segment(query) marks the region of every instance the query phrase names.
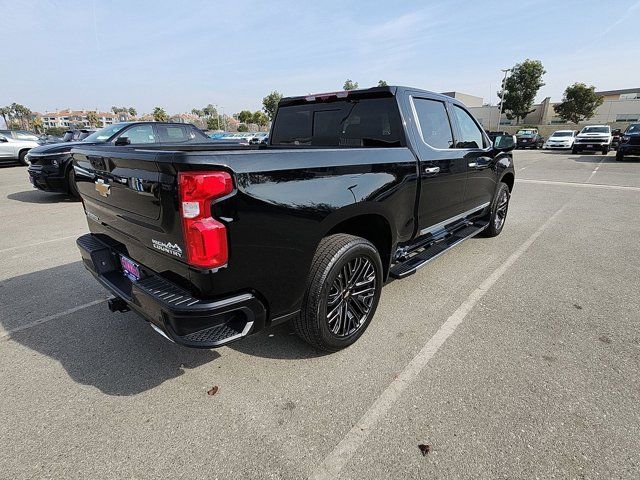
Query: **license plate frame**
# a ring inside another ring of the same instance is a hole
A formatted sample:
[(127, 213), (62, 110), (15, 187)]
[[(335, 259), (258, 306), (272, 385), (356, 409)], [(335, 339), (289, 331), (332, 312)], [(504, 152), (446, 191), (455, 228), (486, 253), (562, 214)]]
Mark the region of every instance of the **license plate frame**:
[(141, 272), (140, 265), (124, 255), (120, 254), (119, 257), (122, 270), (123, 274), (133, 282), (140, 280), (141, 276)]

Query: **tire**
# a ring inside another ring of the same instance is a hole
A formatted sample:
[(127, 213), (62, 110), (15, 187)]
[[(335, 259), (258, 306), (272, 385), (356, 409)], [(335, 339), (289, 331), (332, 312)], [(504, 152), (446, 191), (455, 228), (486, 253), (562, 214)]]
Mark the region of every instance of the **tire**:
[(624, 156), (623, 152), (622, 152), (618, 150), (615, 157), (616, 161), (624, 161)]
[(608, 147), (607, 149), (606, 147), (603, 151), (602, 149), (602, 154), (605, 155), (607, 155), (609, 151)]
[(509, 187), (501, 181), (491, 204), (491, 211), (489, 220), (489, 224), (482, 234), (485, 237), (494, 237), (500, 234), (503, 229), (508, 211), (510, 196)]
[(28, 150), (24, 150), (20, 152), (19, 153), (19, 158), (18, 156), (19, 163), (25, 166), (29, 166), (30, 164), (26, 157)]
[(77, 187), (75, 180), (75, 172), (72, 165), (66, 176), (67, 185), (68, 187), (68, 191), (69, 195), (78, 200), (81, 198), (79, 193)]
[[(334, 234), (322, 239), (314, 255), (307, 283), (307, 288), (300, 313), (293, 321), (294, 330), (303, 340), (319, 350), (333, 352), (347, 347), (355, 342), (365, 331), (375, 313), (381, 292), (383, 277), (383, 271), (379, 253), (372, 243), (363, 238), (345, 234)], [(335, 313), (330, 318), (331, 308)], [(367, 294), (356, 295), (359, 291)], [(354, 319), (359, 316), (359, 320)]]
[(579, 152), (577, 148), (576, 147), (572, 147), (572, 151), (571, 149), (572, 154), (578, 154)]

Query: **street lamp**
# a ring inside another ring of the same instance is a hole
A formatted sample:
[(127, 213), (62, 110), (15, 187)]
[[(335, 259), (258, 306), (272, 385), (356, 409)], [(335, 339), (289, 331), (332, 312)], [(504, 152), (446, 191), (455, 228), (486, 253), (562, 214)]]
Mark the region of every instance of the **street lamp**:
[(497, 122), (496, 130), (499, 130), (499, 128), (501, 117), (503, 111), (503, 107), (504, 95), (506, 81), (508, 74), (512, 69), (503, 69), (500, 71), (504, 72), (504, 77), (502, 82), (501, 97), (499, 113), (498, 117)]

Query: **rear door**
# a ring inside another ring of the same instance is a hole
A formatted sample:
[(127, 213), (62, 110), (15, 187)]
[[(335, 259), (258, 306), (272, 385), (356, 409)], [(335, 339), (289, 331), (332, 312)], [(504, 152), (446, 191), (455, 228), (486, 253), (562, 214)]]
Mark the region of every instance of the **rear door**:
[(466, 109), (459, 105), (452, 103), (449, 106), (451, 117), (454, 122), (456, 136), (454, 149), (462, 160), (467, 173), (467, 177), (464, 195), (464, 212), (470, 212), (488, 206), (492, 199), (496, 186), (496, 181), (494, 152), (490, 141), (483, 130), (472, 116)]
[(437, 97), (432, 97), (422, 92), (416, 92), (407, 99), (415, 120), (411, 126), (419, 161), (420, 196), (418, 202), (418, 225), (420, 234), (425, 234), (432, 230), (440, 227), (441, 223), (463, 212), (463, 199), (466, 176), (466, 161), (458, 150), (454, 148), (454, 135), (449, 113), (446, 106), (446, 102)]

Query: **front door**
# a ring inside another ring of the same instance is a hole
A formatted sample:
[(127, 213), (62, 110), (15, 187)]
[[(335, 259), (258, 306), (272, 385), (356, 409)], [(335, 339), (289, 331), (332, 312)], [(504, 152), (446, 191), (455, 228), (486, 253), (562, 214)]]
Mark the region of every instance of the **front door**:
[(464, 159), (454, 147), (454, 137), (451, 123), (445, 102), (435, 97), (430, 97), (426, 94), (417, 93), (408, 99), (415, 122), (411, 122), (419, 161), (420, 196), (418, 202), (418, 235), (425, 234), (440, 227), (442, 223), (463, 212), (463, 198), (467, 167)]
[(15, 158), (15, 148), (13, 143), (4, 135), (0, 133), (0, 158)]
[(495, 153), (489, 140), (481, 128), (469, 113), (459, 105), (450, 104), (450, 111), (456, 127), (456, 149), (464, 160), (467, 171), (467, 177), (464, 196), (464, 211), (470, 211), (488, 206), (492, 200), (496, 188)]

